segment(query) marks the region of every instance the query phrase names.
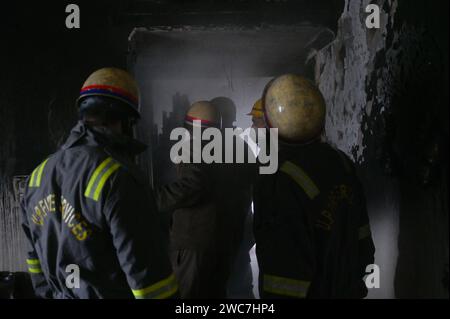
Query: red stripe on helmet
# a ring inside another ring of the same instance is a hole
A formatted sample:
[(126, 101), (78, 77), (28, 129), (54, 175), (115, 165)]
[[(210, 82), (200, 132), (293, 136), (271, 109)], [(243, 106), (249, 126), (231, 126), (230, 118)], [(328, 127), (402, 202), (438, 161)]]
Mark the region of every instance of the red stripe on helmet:
[(95, 89), (107, 90), (117, 94), (123, 95), (125, 97), (129, 99), (133, 102), (137, 104), (138, 102), (138, 98), (130, 93), (120, 88), (112, 86), (106, 85), (88, 85), (90, 86), (83, 87), (80, 92), (81, 93), (87, 92), (87, 91)]
[(199, 121), (203, 124), (210, 126), (216, 126), (219, 124), (208, 120), (207, 120), (186, 115), (185, 119), (190, 122)]

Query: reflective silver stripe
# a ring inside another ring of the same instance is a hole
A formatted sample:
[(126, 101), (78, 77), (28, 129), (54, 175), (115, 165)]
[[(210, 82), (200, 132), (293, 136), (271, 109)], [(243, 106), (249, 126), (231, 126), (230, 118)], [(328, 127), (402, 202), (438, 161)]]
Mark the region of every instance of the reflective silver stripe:
[(285, 296), (301, 298), (305, 298), (308, 292), (311, 282), (309, 281), (305, 281), (289, 278), (281, 277), (270, 275), (264, 274), (263, 281), (263, 290), (269, 293)]
[(370, 237), (371, 235), (370, 225), (368, 224), (359, 228), (358, 232), (358, 236), (359, 240), (362, 240)]
[(178, 289), (178, 285), (175, 278), (174, 274), (171, 274), (170, 276), (156, 283), (141, 289), (133, 290), (132, 291), (136, 299), (162, 299), (167, 298), (171, 296), (176, 293)]
[(303, 170), (303, 169), (296, 165), (291, 162), (287, 161), (281, 166), (280, 170), (290, 176), (304, 191), (311, 200), (318, 196), (320, 192), (317, 186)]

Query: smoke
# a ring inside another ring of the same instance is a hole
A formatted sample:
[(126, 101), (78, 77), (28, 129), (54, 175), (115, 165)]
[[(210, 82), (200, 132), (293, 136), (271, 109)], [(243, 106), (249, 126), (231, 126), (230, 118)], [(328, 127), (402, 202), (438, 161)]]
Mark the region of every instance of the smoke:
[(190, 103), (200, 100), (209, 100), (219, 96), (224, 96), (233, 100), (237, 107), (237, 117), (236, 126), (245, 128), (251, 125), (251, 119), (246, 115), (251, 109), (255, 101), (260, 98), (264, 87), (272, 77), (285, 73), (305, 73), (304, 64), (309, 49), (304, 46), (323, 29), (309, 26), (300, 27), (269, 27), (265, 29), (213, 28), (207, 29), (197, 28), (188, 28), (166, 31), (161, 30), (151, 31), (136, 28), (130, 36), (130, 45), (132, 49), (134, 60), (132, 67), (141, 89), (142, 107), (145, 112), (152, 110), (152, 122), (158, 125), (160, 131), (162, 127), (162, 115), (164, 111), (168, 112), (177, 111), (172, 109), (173, 96), (177, 93), (187, 96)]
[[(246, 129), (251, 126), (251, 117), (247, 115), (250, 111), (255, 101), (259, 99), (266, 84), (274, 77), (284, 73), (299, 73), (308, 76), (304, 67), (308, 52), (312, 48), (305, 45), (315, 39), (322, 29), (305, 25), (300, 27), (269, 27), (265, 29), (242, 30), (238, 28), (183, 29), (166, 31), (162, 30), (150, 31), (136, 28), (130, 36), (131, 60), (131, 68), (140, 86), (141, 94), (141, 108), (143, 116), (140, 126), (141, 131), (140, 136), (147, 138), (145, 142), (151, 145), (156, 140), (158, 144), (170, 144), (169, 138), (170, 134), (164, 126), (173, 127), (182, 126), (182, 120), (186, 111), (185, 98), (190, 103), (201, 100), (211, 100), (217, 97), (228, 97), (236, 104), (236, 119), (235, 126)], [(153, 161), (156, 157), (155, 163), (146, 166), (151, 167), (160, 181), (170, 174), (161, 170), (171, 171), (169, 149), (164, 147), (151, 151), (149, 161)], [(257, 297), (258, 268), (254, 248), (250, 252), (253, 277), (254, 292)], [(151, 137), (149, 132), (155, 132), (155, 125), (159, 138)], [(167, 149), (167, 156), (159, 154)]]

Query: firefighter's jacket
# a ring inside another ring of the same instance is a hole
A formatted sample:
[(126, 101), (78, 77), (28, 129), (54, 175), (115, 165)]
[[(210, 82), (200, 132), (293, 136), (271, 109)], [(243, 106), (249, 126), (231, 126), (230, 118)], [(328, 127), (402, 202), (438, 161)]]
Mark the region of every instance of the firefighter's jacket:
[(109, 131), (91, 128), (80, 122), (72, 131), (68, 139), (61, 149), (43, 161), (31, 174), (22, 205), (24, 230), (30, 244), (27, 261), (28, 269), (32, 276), (35, 291), (41, 298), (167, 298), (176, 294), (177, 288), (161, 233), (161, 224), (157, 215), (152, 191), (129, 156), (143, 150), (142, 145), (122, 135), (115, 135)]
[[(181, 249), (214, 250), (234, 255), (242, 239), (246, 218), (251, 205), (251, 185), (254, 178), (255, 164), (239, 163), (226, 163), (223, 159), (221, 163), (181, 163), (177, 165), (177, 178), (174, 182), (156, 189), (156, 199), (159, 210), (163, 213), (172, 212), (171, 235), (171, 249), (176, 250)], [(240, 140), (235, 143), (245, 143)]]
[(279, 155), (279, 168), (275, 175), (260, 175), (255, 187), (254, 198), (255, 215), (254, 229), (256, 241), (256, 250), (260, 271), (260, 290), (262, 298), (362, 298), (368, 293), (363, 280), (367, 266), (374, 263), (374, 249), (366, 207), (364, 192), (355, 172), (353, 164), (341, 151), (336, 150), (327, 144), (317, 142), (306, 146), (296, 147), (282, 146)]

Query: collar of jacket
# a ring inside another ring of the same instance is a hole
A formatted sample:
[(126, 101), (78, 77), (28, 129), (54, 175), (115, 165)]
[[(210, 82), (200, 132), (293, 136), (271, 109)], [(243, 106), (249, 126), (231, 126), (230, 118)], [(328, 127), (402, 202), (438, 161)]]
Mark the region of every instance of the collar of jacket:
[(297, 158), (299, 154), (310, 154), (316, 150), (324, 145), (325, 143), (319, 140), (315, 140), (311, 142), (306, 144), (288, 144), (280, 142), (279, 147), (278, 159), (280, 164), (290, 159)]
[(82, 143), (88, 145), (98, 145), (103, 146), (112, 153), (117, 153), (123, 156), (131, 156), (133, 157), (141, 153), (146, 150), (147, 146), (137, 140), (124, 135), (115, 133), (106, 128), (100, 127), (91, 127), (87, 125), (82, 121), (79, 121), (75, 127), (72, 130), (68, 138), (62, 148), (67, 149), (79, 143)]

